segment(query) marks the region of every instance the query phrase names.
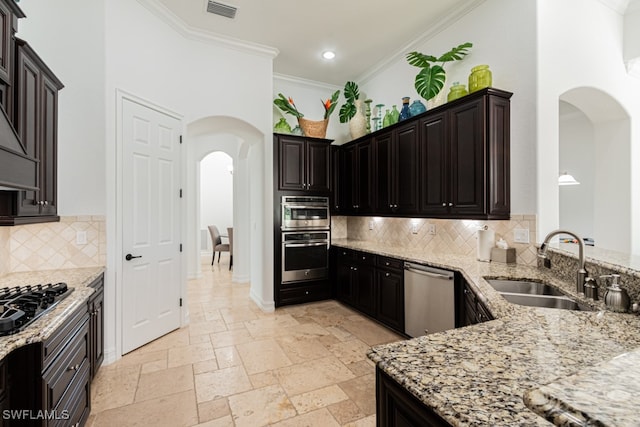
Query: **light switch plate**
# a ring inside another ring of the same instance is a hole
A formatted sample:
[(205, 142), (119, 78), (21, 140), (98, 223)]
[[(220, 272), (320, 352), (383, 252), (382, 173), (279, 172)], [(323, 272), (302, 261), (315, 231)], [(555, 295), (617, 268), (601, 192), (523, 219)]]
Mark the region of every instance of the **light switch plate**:
[(412, 234), (417, 234), (418, 232), (418, 224), (416, 223), (412, 223), (411, 226), (411, 230)]
[(529, 230), (527, 229), (514, 229), (514, 242), (517, 243), (522, 243), (526, 244), (530, 243)]
[(436, 225), (434, 224), (429, 224), (428, 227), (428, 233), (431, 235), (436, 235)]
[(369, 230), (373, 230), (374, 226), (374, 222), (375, 221), (371, 220), (369, 222)]

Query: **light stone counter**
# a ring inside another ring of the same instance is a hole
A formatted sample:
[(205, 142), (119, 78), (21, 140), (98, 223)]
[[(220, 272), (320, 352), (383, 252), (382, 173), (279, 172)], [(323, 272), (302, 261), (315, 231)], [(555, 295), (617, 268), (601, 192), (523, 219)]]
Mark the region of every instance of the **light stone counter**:
[(90, 296), (94, 293), (94, 288), (87, 287), (104, 272), (104, 267), (86, 268), (13, 273), (0, 277), (0, 288), (7, 287), (63, 282), (75, 289), (72, 293), (60, 302), (50, 311), (16, 334), (0, 337), (0, 360), (4, 359), (12, 351), (22, 346), (45, 340), (81, 306), (86, 304)]
[[(474, 257), (455, 255), (420, 253), (403, 248), (383, 247), (374, 243), (336, 239), (331, 243), (335, 246), (356, 249), (458, 271), (480, 295), (496, 320), (445, 332), (373, 347), (368, 356), (386, 373), (449, 423), (456, 426), (471, 425), (550, 425), (546, 420), (529, 409), (523, 399), (527, 392), (534, 393), (544, 385), (559, 382), (561, 388), (576, 374), (581, 378), (592, 378), (591, 388), (604, 389), (617, 381), (610, 359), (640, 347), (640, 318), (632, 314), (620, 314), (604, 311), (602, 302), (590, 303), (596, 311), (586, 312), (518, 306), (507, 302), (485, 281), (483, 277), (525, 278), (541, 280), (551, 283), (585, 303), (589, 301), (576, 295), (573, 283), (563, 282), (544, 270), (527, 266), (477, 262)], [(609, 413), (616, 421), (612, 425), (625, 425), (617, 417), (623, 410), (617, 407), (624, 406), (628, 412), (639, 407), (636, 397), (612, 406), (606, 399), (597, 404), (589, 404), (599, 413)], [(566, 408), (585, 409), (571, 400), (580, 398), (585, 382), (576, 381), (573, 395), (568, 393), (558, 397)], [(536, 410), (545, 416), (549, 404), (536, 393)], [(640, 365), (626, 370), (631, 381), (640, 382)], [(589, 377), (597, 363), (602, 375)], [(543, 387), (538, 393), (549, 391)], [(592, 415), (585, 413), (583, 419)]]

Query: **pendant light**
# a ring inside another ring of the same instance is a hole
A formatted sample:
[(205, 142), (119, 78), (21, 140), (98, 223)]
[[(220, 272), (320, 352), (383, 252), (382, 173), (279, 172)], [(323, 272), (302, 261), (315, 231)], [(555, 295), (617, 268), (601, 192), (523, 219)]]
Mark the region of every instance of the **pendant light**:
[(573, 176), (569, 174), (566, 171), (558, 177), (558, 185), (563, 186), (575, 185), (579, 185), (580, 183)]

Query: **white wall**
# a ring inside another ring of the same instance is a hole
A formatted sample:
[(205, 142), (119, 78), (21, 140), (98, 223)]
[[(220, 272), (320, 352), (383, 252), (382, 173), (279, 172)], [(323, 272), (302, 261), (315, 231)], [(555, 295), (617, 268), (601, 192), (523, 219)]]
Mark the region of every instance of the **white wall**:
[[(254, 172), (246, 186), (255, 189), (248, 204), (239, 207), (247, 212), (247, 247), (251, 247), (252, 296), (264, 298), (256, 303), (268, 309), (273, 307), (272, 260), (272, 201), (263, 195), (272, 188), (272, 126), (270, 112), (272, 100), (272, 61), (276, 51), (258, 50), (207, 39), (194, 34), (176, 31), (177, 26), (159, 12), (148, 9), (146, 0), (120, 0), (100, 1), (61, 0), (54, 2), (24, 0), (20, 4), (29, 17), (20, 23), (22, 33), (67, 86), (60, 97), (59, 189), (61, 214), (107, 214), (107, 273), (105, 295), (107, 360), (112, 360), (119, 355), (120, 305), (116, 297), (121, 281), (120, 219), (117, 214), (119, 177), (116, 146), (116, 91), (120, 90), (182, 115), (184, 126), (203, 117), (231, 116), (253, 130), (251, 143), (262, 145), (251, 151)], [(198, 224), (188, 216), (181, 230), (198, 229)], [(192, 202), (197, 192), (185, 192), (185, 204)], [(188, 253), (199, 249), (195, 245), (187, 246)]]
[(58, 214), (63, 216), (76, 215), (104, 215), (106, 211), (105, 128), (105, 60), (104, 49), (105, 37), (104, 0), (65, 0), (55, 1), (23, 0), (18, 4), (28, 17), (19, 20), (17, 36), (26, 40), (65, 85), (59, 94), (58, 147)]
[[(558, 102), (561, 94), (578, 87), (594, 88), (606, 93), (617, 101), (631, 119), (628, 124), (630, 143), (629, 165), (640, 162), (640, 119), (640, 80), (627, 74), (622, 56), (623, 36), (623, 16), (596, 0), (565, 0), (561, 2), (553, 0), (538, 0), (538, 49), (537, 144), (538, 160), (537, 180), (538, 188), (545, 190), (538, 192), (539, 234), (543, 236), (559, 225), (557, 180), (558, 172), (559, 117)], [(630, 191), (631, 199), (626, 213), (634, 220), (631, 226), (631, 253), (640, 253), (640, 171), (631, 167)], [(567, 31), (567, 23), (571, 23), (571, 30)]]
[[(233, 176), (226, 167), (233, 164), (233, 159), (227, 154), (220, 151), (216, 151), (206, 156), (200, 163), (200, 230), (208, 230), (208, 225), (216, 225), (222, 234), (226, 234), (227, 227), (233, 227)], [(212, 249), (210, 242), (207, 247)]]
[(565, 229), (573, 231), (583, 237), (596, 238), (596, 244), (600, 244), (594, 233), (594, 212), (595, 206), (594, 199), (596, 167), (596, 154), (593, 125), (584, 113), (567, 103), (560, 106), (560, 124), (559, 169), (560, 173), (569, 172), (581, 185), (565, 186), (559, 187), (559, 227)]
[(408, 64), (405, 54), (413, 50), (437, 56), (464, 42), (473, 42), (471, 53), (461, 61), (446, 64), (447, 80), (444, 90), (448, 93), (450, 86), (455, 80), (467, 85), (471, 67), (480, 64), (488, 64), (493, 73), (493, 86), (514, 93), (511, 101), (511, 212), (531, 214), (536, 212), (536, 184), (534, 179), (536, 167), (535, 153), (536, 139), (535, 129), (536, 73), (535, 0), (487, 0), (478, 7), (456, 21), (450, 26), (426, 35), (423, 41), (400, 53), (395, 60), (360, 84), (375, 104), (382, 103), (389, 107), (393, 104), (401, 105), (402, 96), (410, 96), (412, 100), (419, 98), (414, 86), (415, 76), (419, 69)]

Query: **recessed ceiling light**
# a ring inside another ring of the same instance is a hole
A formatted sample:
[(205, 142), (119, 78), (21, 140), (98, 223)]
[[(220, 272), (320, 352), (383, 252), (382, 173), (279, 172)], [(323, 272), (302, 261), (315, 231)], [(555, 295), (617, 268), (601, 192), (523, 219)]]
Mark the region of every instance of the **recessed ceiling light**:
[(333, 51), (326, 51), (322, 53), (322, 57), (325, 59), (329, 60), (334, 59), (336, 55), (335, 54)]

